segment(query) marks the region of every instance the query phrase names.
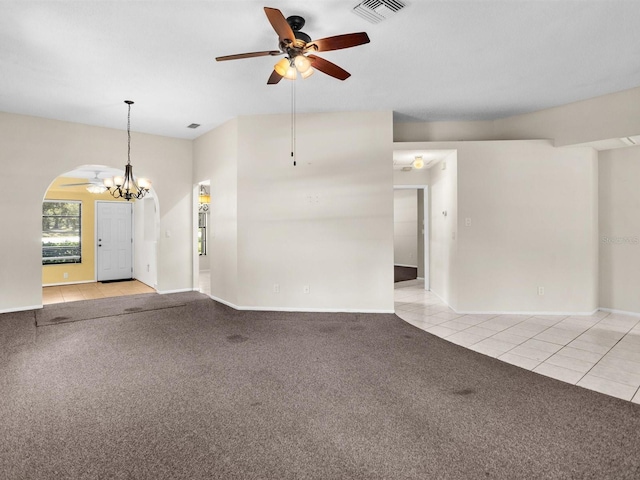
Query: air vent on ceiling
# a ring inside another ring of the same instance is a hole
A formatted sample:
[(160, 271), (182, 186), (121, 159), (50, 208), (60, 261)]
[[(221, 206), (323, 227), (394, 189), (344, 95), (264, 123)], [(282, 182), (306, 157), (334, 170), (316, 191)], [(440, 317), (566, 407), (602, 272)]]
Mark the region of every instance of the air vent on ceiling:
[(199, 127), (201, 125), (199, 124), (193, 123), (187, 126), (187, 128), (189, 128), (194, 129)]
[(364, 0), (359, 4), (353, 8), (353, 12), (364, 19), (375, 24), (384, 20), (397, 12), (406, 6), (406, 3), (396, 0)]
[(636, 142), (634, 137), (624, 137), (619, 139), (624, 143), (629, 146), (634, 146), (639, 144)]

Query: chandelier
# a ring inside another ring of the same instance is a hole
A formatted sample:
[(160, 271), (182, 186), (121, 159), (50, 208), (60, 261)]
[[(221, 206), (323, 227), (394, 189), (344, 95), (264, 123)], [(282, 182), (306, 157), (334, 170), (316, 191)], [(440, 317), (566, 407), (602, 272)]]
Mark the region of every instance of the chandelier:
[(131, 142), (130, 123), (130, 116), (131, 106), (134, 102), (130, 100), (123, 101), (128, 105), (128, 119), (127, 123), (128, 145), (128, 160), (125, 169), (124, 176), (116, 176), (104, 179), (103, 184), (114, 198), (123, 198), (128, 201), (141, 198), (148, 193), (152, 183), (148, 179), (141, 178), (137, 181), (135, 180), (130, 159)]

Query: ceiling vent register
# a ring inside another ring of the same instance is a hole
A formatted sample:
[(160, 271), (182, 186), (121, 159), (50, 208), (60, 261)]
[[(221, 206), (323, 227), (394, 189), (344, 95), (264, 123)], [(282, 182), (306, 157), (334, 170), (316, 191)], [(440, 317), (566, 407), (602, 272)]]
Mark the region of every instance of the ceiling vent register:
[(365, 0), (352, 9), (354, 13), (371, 23), (376, 24), (388, 18), (406, 6), (406, 3), (396, 0)]

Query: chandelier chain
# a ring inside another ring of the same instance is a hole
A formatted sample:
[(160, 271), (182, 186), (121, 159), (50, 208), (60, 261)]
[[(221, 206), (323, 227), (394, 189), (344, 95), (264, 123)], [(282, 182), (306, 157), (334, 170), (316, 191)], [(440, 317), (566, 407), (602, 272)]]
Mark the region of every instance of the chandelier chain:
[(134, 102), (130, 100), (124, 100), (128, 106), (127, 123), (127, 135), (128, 139), (127, 146), (127, 162), (123, 176), (118, 175), (104, 180), (104, 185), (114, 198), (122, 198), (128, 201), (142, 198), (150, 191), (151, 183), (149, 180), (142, 178), (137, 181), (134, 176), (130, 158), (131, 148), (131, 132), (130, 128), (131, 106)]
[(127, 123), (128, 143), (128, 164), (131, 164), (130, 160), (131, 140), (130, 125), (130, 121), (131, 103), (128, 103), (128, 119)]

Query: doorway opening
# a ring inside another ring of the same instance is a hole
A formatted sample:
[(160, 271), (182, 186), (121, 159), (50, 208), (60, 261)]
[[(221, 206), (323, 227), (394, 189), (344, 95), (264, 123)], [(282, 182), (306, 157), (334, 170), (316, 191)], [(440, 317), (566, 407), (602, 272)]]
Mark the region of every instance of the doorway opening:
[[(157, 288), (157, 269), (156, 246), (159, 229), (159, 218), (156, 198), (152, 189), (145, 198), (132, 202), (114, 198), (100, 187), (103, 179), (121, 174), (121, 170), (103, 165), (84, 165), (60, 175), (53, 180), (44, 195), (42, 217), (43, 228), (42, 241), (43, 248), (42, 285), (46, 287), (93, 283), (103, 281), (136, 279), (152, 288)], [(114, 209), (120, 213), (108, 212)]]
[(424, 281), (424, 289), (429, 291), (429, 256), (428, 185), (394, 185), (394, 282), (417, 280)]
[(207, 295), (211, 295), (211, 278), (209, 248), (210, 244), (209, 240), (211, 227), (210, 222), (211, 198), (210, 181), (208, 180), (199, 183), (196, 188), (197, 199), (195, 211), (196, 219), (194, 220), (195, 230), (194, 238), (196, 243), (194, 247), (194, 288)]

